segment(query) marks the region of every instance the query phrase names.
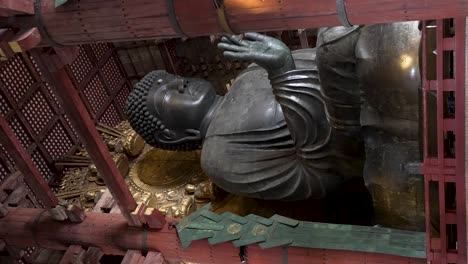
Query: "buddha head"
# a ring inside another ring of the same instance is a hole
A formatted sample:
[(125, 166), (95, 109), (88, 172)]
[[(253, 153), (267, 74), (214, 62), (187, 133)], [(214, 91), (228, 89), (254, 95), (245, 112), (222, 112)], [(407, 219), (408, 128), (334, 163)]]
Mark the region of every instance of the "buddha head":
[(168, 150), (190, 151), (201, 148), (201, 144), (207, 127), (209, 112), (213, 107), (218, 97), (213, 86), (208, 82), (202, 79), (188, 78), (173, 75), (163, 71), (153, 71), (145, 76), (136, 86), (130, 94), (127, 100), (126, 114), (133, 129), (149, 144), (155, 147)]

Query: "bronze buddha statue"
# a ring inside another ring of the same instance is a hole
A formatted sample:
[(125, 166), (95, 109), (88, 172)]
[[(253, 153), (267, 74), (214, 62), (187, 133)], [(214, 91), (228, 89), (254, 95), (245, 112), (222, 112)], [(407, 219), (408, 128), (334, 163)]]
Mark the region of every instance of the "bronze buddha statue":
[(212, 86), (201, 80), (186, 79), (161, 72), (153, 72), (140, 82), (129, 100), (128, 114), (132, 125), (149, 143), (157, 147), (188, 150), (202, 146), (202, 168), (216, 185), (229, 192), (240, 195), (263, 199), (297, 200), (312, 197), (320, 198), (336, 188), (348, 178), (362, 176), (364, 147), (359, 135), (359, 97), (353, 98), (347, 97), (331, 99), (322, 91), (315, 59), (316, 49), (300, 50), (295, 61), (288, 47), (279, 40), (255, 33), (245, 33), (245, 40), (237, 36), (223, 37), (219, 47), (225, 50), (224, 55), (228, 58), (254, 61), (258, 65), (249, 68), (238, 77), (225, 97), (216, 96)]
[[(379, 46), (378, 39), (371, 39), (368, 34), (376, 28), (355, 26), (350, 28), (340, 27), (321, 29), (318, 36), (317, 48), (292, 51), (280, 40), (256, 33), (246, 33), (240, 36), (224, 36), (218, 46), (224, 50), (224, 56), (229, 59), (250, 61), (254, 63), (238, 76), (226, 95), (218, 96), (209, 81), (175, 76), (163, 71), (151, 72), (136, 85), (127, 101), (127, 114), (131, 125), (149, 144), (159, 148), (184, 151), (202, 148), (202, 167), (206, 174), (219, 187), (231, 193), (254, 198), (274, 200), (301, 200), (309, 198), (322, 198), (334, 191), (349, 180), (366, 176), (365, 167), (372, 175), (381, 164), (374, 159), (373, 164), (366, 164), (366, 152), (374, 155), (379, 143), (393, 137), (416, 142), (415, 133), (386, 132), (380, 125), (384, 124), (385, 117), (376, 121), (370, 117), (369, 110), (376, 101), (364, 95), (370, 86), (363, 87), (362, 80), (368, 78), (369, 68), (368, 50)], [(400, 107), (400, 101), (386, 108), (381, 116), (389, 116), (385, 111)], [(419, 121), (395, 115), (394, 119), (411, 123)], [(410, 86), (419, 81), (418, 72), (406, 86)], [(417, 58), (413, 58), (412, 66), (417, 65)], [(363, 34), (368, 42), (361, 41)], [(419, 32), (411, 31), (414, 36)], [(362, 109), (365, 104), (368, 108)]]

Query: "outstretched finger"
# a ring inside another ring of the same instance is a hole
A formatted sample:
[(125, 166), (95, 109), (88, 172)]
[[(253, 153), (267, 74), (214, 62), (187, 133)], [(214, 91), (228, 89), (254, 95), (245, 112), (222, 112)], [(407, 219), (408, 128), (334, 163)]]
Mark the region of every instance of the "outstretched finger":
[(248, 43), (242, 39), (241, 35), (225, 35), (225, 37), (229, 39), (231, 42), (240, 46), (248, 46)]
[(263, 41), (267, 39), (268, 38), (269, 38), (268, 36), (254, 32), (247, 32), (249, 33), (245, 33), (244, 35), (247, 39), (252, 40), (259, 41)]
[(235, 44), (229, 40), (226, 36), (224, 36), (221, 38), (221, 42), (231, 44)]
[(220, 43), (216, 46), (219, 48), (226, 51), (244, 52), (248, 52), (248, 48), (241, 46), (236, 45), (234, 44)]
[(228, 59), (235, 60), (247, 60), (248, 58), (248, 53), (241, 52), (239, 53), (230, 51), (226, 51), (224, 52), (223, 53), (224, 57)]

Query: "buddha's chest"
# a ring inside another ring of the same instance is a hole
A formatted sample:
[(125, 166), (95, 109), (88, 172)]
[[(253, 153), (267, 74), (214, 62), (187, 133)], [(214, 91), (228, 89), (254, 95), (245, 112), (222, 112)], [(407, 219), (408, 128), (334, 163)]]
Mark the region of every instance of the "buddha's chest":
[(267, 129), (275, 125), (284, 120), (282, 109), (275, 99), (270, 83), (266, 75), (260, 74), (264, 71), (254, 71), (256, 72), (247, 73), (239, 77), (224, 98), (222, 104), (216, 114), (207, 132), (207, 136), (214, 135), (228, 134), (262, 129)]

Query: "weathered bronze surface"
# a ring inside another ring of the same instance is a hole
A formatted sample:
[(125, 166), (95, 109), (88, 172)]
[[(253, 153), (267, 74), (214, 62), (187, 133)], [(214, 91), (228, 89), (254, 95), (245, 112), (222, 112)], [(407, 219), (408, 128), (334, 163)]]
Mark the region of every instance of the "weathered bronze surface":
[[(309, 198), (322, 198), (339, 188), (346, 181), (362, 176), (364, 156), (364, 147), (359, 135), (359, 97), (341, 96), (332, 98), (321, 89), (315, 49), (302, 50), (292, 54), (286, 45), (279, 40), (252, 32), (242, 39), (238, 36), (225, 36), (218, 47), (225, 49), (225, 55), (231, 59), (252, 60), (262, 67), (253, 66), (239, 76), (224, 97), (215, 97), (211, 86), (203, 81), (183, 78), (159, 71), (150, 73), (137, 86), (129, 97), (127, 112), (130, 123), (148, 143), (160, 148), (185, 150), (198, 147), (203, 143), (201, 161), (203, 169), (213, 182), (224, 190), (238, 195), (270, 200), (301, 200)], [(348, 89), (358, 94), (357, 85)], [(337, 93), (332, 86), (329, 93)]]

